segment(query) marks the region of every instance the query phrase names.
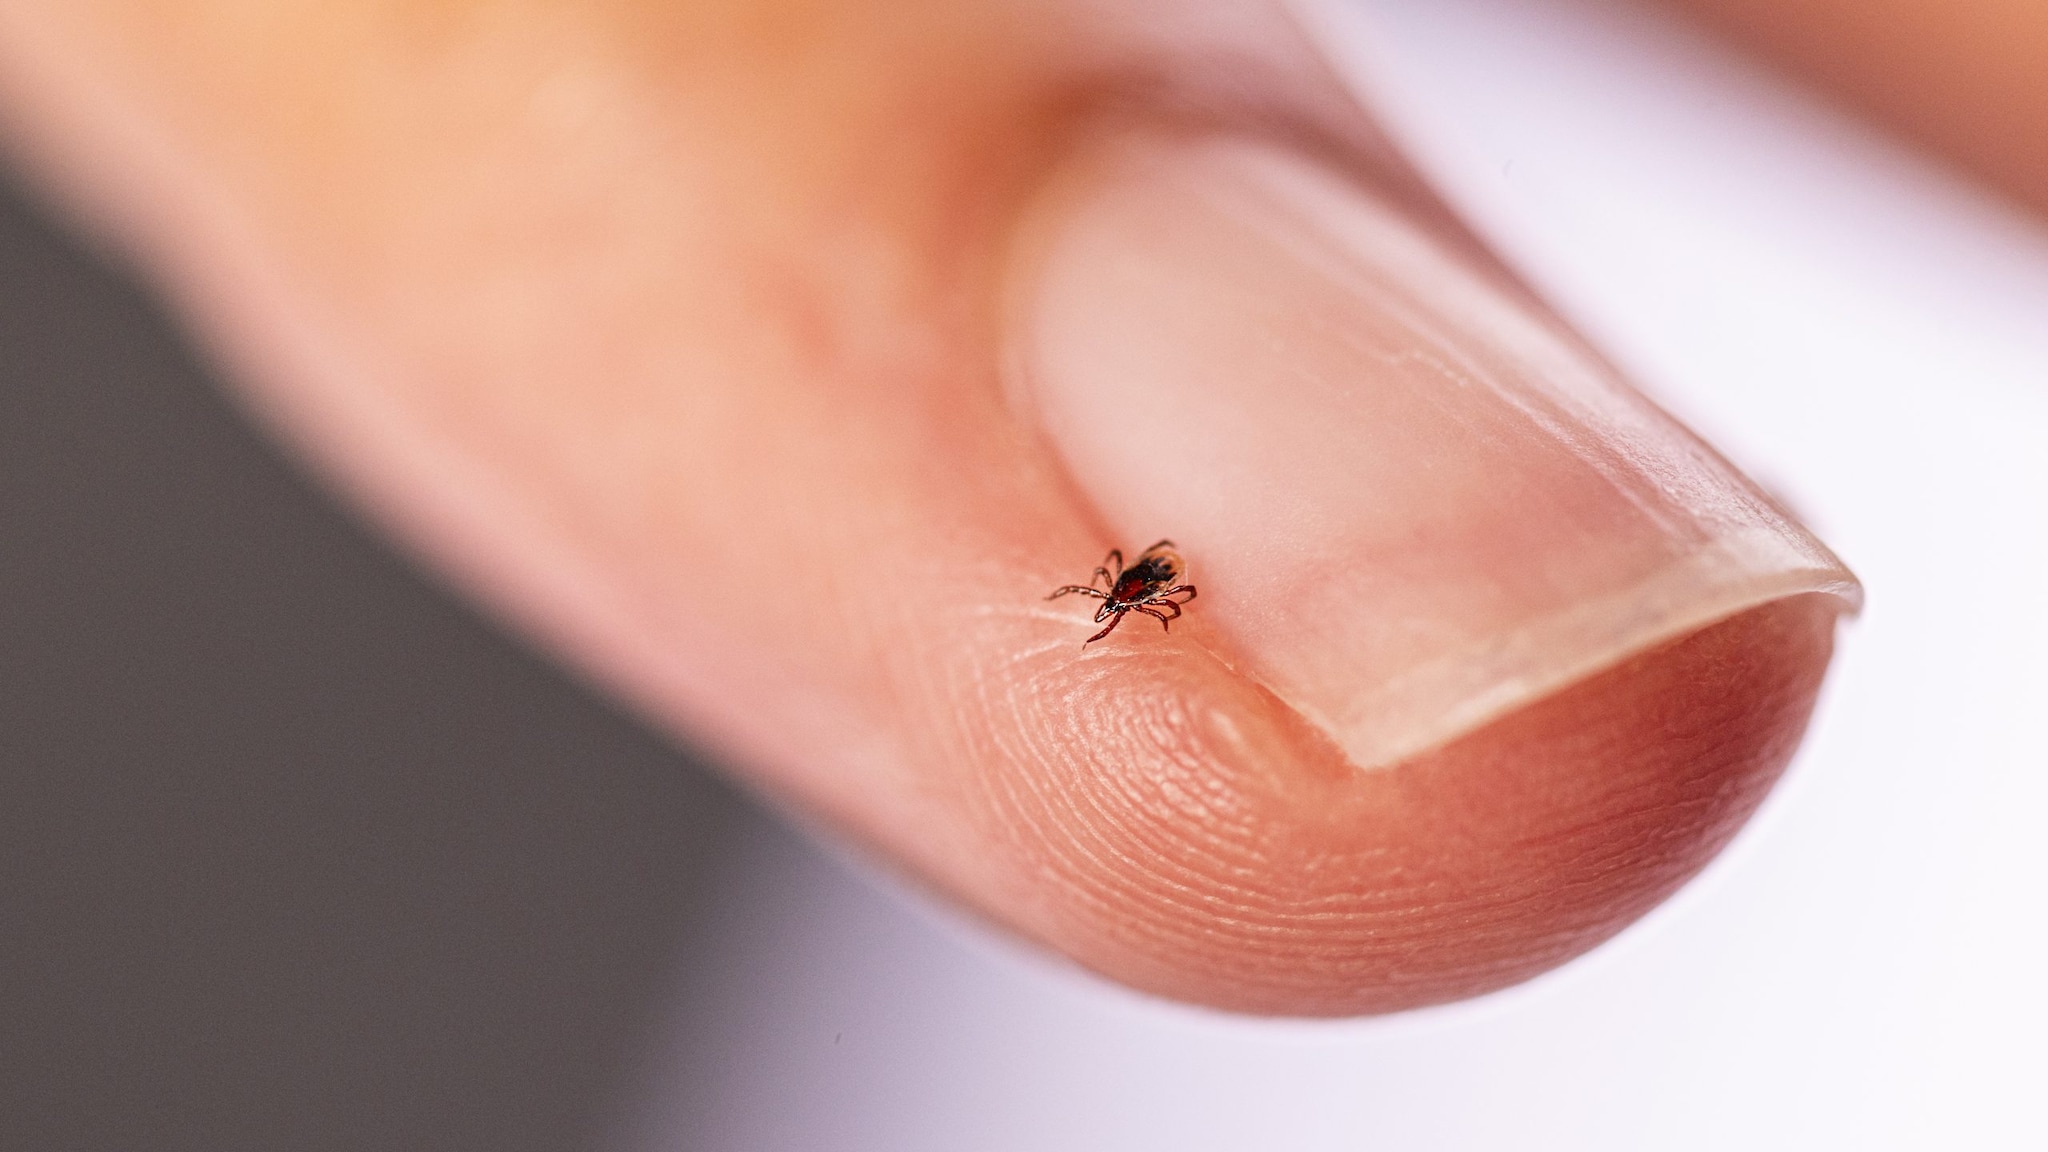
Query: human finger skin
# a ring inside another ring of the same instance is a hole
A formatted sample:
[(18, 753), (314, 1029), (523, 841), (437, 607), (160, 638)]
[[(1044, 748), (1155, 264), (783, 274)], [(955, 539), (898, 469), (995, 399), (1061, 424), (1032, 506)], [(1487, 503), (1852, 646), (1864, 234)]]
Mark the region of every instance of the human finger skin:
[(1676, 5), (1760, 52), (1826, 84), (1863, 110), (1950, 156), (2039, 211), (2048, 212), (2048, 6), (2028, 0), (1677, 0)]
[[(1723, 462), (1628, 388), (1428, 205), (1274, 10), (1252, 5), (720, 4), (279, 6), (220, 2), (0, 8), (0, 68), (17, 148), (159, 274), (285, 436), (416, 549), (657, 722), (722, 751), (740, 777), (997, 923), (1140, 989), (1245, 1011), (1335, 1014), (1397, 1009), (1487, 991), (1553, 965), (1609, 936), (1699, 868), (1752, 809), (1797, 743), (1855, 584), (1838, 561)], [(1174, 534), (1203, 595), (1169, 633), (1141, 616), (1084, 651), (1088, 613), (1043, 599), (1107, 551)], [(1246, 403), (1245, 380), (1285, 403)]]

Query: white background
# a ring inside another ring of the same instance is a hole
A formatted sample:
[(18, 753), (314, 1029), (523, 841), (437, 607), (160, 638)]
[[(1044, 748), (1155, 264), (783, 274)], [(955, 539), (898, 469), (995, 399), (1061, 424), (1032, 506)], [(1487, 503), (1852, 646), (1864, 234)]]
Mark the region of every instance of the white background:
[(768, 828), (734, 862), (711, 918), (718, 944), (692, 973), (618, 1129), (618, 1149), (940, 1152), (1263, 1149), (1859, 1149), (2048, 1147), (2048, 1001), (2043, 889), (2048, 858), (2048, 229), (1665, 18), (1597, 0), (1358, 0), (1309, 12), (1325, 43), (1484, 234), (1642, 383), (1800, 510), (1867, 582), (1868, 612), (1848, 628), (1809, 743), (1758, 818), (1703, 877), (1617, 940), (1552, 975), (1482, 1001), (1388, 1019), (1320, 1024), (1234, 1019), (1149, 1001), (1027, 957)]

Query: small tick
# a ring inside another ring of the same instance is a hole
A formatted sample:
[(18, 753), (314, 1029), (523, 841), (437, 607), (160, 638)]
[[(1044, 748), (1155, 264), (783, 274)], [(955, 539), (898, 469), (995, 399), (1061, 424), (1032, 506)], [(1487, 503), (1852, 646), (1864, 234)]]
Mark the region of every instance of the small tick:
[[(1047, 600), (1074, 592), (1103, 600), (1093, 619), (1098, 623), (1108, 619), (1108, 625), (1084, 642), (1084, 646), (1110, 634), (1128, 611), (1137, 611), (1160, 620), (1169, 632), (1171, 620), (1182, 615), (1181, 606), (1197, 597), (1194, 585), (1176, 583), (1185, 574), (1185, 565), (1170, 540), (1162, 540), (1141, 553), (1129, 567), (1124, 566), (1121, 550), (1111, 550), (1103, 565), (1095, 570), (1089, 586), (1067, 585), (1056, 590)], [(1098, 579), (1104, 583), (1106, 591), (1093, 586)], [(1185, 592), (1184, 601), (1171, 598)]]

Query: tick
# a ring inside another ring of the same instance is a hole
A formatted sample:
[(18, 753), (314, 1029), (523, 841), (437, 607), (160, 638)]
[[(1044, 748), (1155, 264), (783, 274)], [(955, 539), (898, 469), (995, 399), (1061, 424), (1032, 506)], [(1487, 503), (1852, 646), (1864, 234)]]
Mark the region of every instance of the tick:
[[(1067, 585), (1056, 590), (1047, 600), (1071, 593), (1093, 596), (1103, 601), (1093, 617), (1096, 622), (1109, 621), (1106, 627), (1084, 642), (1084, 646), (1110, 634), (1128, 612), (1137, 611), (1160, 620), (1164, 629), (1170, 631), (1170, 621), (1182, 614), (1181, 606), (1197, 597), (1194, 585), (1177, 583), (1185, 573), (1185, 564), (1170, 540), (1161, 540), (1140, 554), (1134, 562), (1125, 568), (1121, 551), (1113, 549), (1094, 573), (1089, 586)], [(1099, 580), (1106, 586), (1106, 591), (1092, 586)], [(1184, 600), (1172, 599), (1181, 592), (1187, 594)]]

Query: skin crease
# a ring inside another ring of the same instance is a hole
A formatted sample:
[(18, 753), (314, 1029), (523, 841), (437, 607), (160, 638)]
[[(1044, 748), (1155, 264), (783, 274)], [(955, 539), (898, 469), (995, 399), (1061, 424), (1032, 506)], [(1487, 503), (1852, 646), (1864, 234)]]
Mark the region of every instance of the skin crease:
[(1075, 134), (1115, 117), (1256, 126), (1320, 150), (1419, 205), (1421, 195), (1275, 12), (1256, 6), (943, 3), (298, 5), (218, 2), (0, 6), (0, 90), (15, 151), (157, 277), (232, 368), (257, 411), (342, 489), (437, 566), (658, 723), (717, 749), (745, 781), (1007, 928), (1140, 989), (1219, 1007), (1295, 1015), (1384, 1011), (1468, 996), (1527, 977), (1605, 940), (1697, 870), (1753, 809), (1798, 742), (1828, 660), (1836, 604), (1814, 596), (1768, 605), (1631, 661), (1400, 768), (1360, 774), (1301, 719), (1224, 663), (1196, 605), (1169, 636), (1136, 619), (1078, 660), (1087, 614), (1040, 598), (1084, 574), (1113, 543), (1069, 478), (1001, 398), (994, 300), (1011, 221)]

